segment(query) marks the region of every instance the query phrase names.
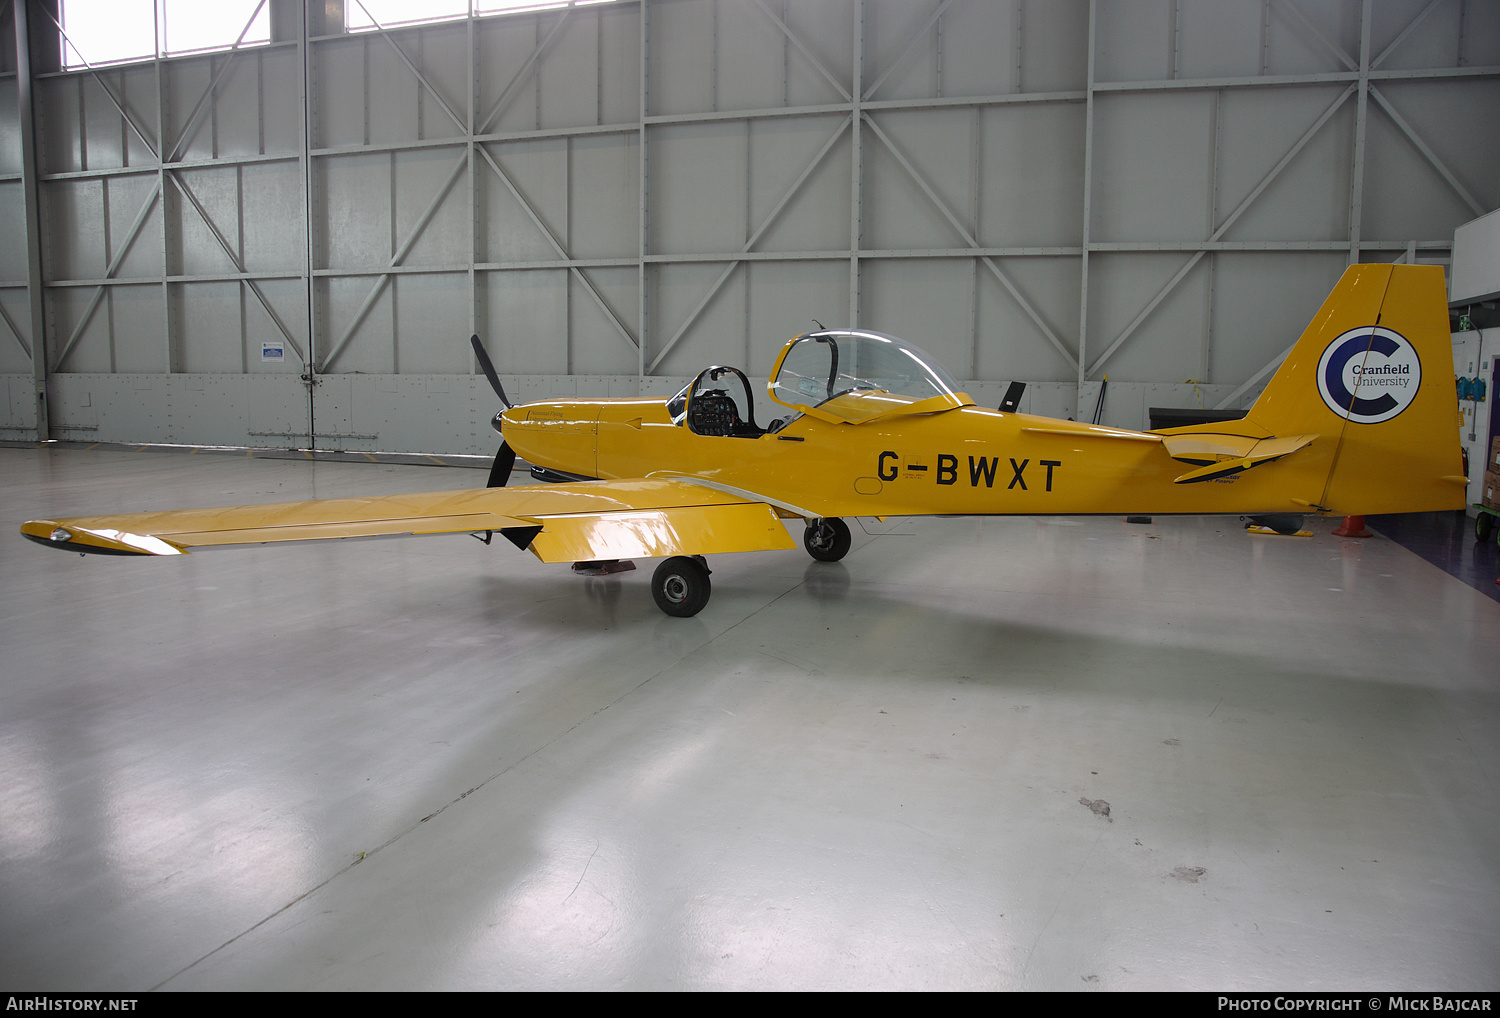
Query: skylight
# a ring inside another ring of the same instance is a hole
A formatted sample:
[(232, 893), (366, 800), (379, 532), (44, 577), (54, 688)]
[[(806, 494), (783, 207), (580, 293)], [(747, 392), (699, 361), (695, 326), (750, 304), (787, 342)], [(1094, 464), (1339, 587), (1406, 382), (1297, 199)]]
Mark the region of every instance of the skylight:
[(61, 5), (62, 63), (68, 69), (235, 47), (239, 45), (266, 43), (271, 39), (268, 0), (215, 0), (211, 4), (195, 0), (63, 0)]

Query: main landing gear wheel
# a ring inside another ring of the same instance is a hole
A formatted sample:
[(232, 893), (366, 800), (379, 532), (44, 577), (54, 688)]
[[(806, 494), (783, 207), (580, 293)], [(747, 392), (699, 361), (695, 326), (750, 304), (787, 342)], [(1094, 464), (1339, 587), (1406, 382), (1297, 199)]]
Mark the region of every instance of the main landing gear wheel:
[(804, 546), (808, 553), (817, 561), (832, 562), (841, 560), (849, 551), (852, 539), (849, 528), (841, 518), (823, 518), (808, 524), (804, 536)]
[(684, 618), (695, 616), (706, 606), (711, 592), (710, 571), (700, 557), (675, 556), (664, 561), (657, 567), (652, 579), (652, 594), (659, 608), (667, 615)]
[(1475, 537), (1478, 542), (1483, 542), (1489, 538), (1494, 522), (1494, 518), (1487, 513), (1481, 512), (1475, 517), (1474, 529)]

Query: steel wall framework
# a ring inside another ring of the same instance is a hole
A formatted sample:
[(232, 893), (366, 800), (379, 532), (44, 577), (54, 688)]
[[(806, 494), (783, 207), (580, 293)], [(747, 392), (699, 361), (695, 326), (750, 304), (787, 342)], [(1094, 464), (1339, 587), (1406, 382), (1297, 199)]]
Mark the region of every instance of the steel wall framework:
[[(1447, 259), (1453, 227), (1500, 205), (1500, 5), (1453, 0), (645, 0), (347, 35), (316, 22), (339, 5), (272, 0), (271, 45), (72, 72), (44, 69), (58, 31), (47, 4), (3, 4), (0, 131), (0, 334), (1, 436), (450, 452), (487, 452), (493, 402), (464, 341), (478, 331), (518, 395), (667, 393), (706, 363), (734, 363), (763, 378), (781, 342), (818, 321), (900, 333), (929, 348), (986, 401), (1013, 378), (1032, 382), (1027, 409), (1061, 415), (1092, 412), (1101, 378), (1111, 377), (1105, 420), (1139, 428), (1147, 405), (1238, 405), (1252, 397), (1348, 262)], [(282, 345), (284, 362), (262, 360), (263, 344)]]

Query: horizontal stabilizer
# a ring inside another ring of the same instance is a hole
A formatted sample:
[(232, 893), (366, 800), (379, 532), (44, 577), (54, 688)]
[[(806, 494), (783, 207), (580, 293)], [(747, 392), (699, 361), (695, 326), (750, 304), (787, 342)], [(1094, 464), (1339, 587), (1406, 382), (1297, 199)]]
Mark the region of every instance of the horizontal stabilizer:
[[(1277, 460), (1308, 446), (1319, 436), (1313, 435), (1301, 435), (1282, 438), (1271, 438), (1254, 441), (1242, 438), (1240, 442), (1251, 442), (1250, 448), (1234, 456), (1237, 448), (1228, 444), (1218, 447), (1228, 453), (1220, 459), (1208, 461), (1207, 443), (1199, 443), (1193, 449), (1174, 451), (1171, 443), (1191, 436), (1183, 436), (1164, 440), (1174, 458), (1191, 463), (1207, 463), (1174, 479), (1174, 483), (1181, 484), (1196, 483), (1229, 476)], [(1229, 436), (1200, 436), (1204, 438), (1220, 438)]]

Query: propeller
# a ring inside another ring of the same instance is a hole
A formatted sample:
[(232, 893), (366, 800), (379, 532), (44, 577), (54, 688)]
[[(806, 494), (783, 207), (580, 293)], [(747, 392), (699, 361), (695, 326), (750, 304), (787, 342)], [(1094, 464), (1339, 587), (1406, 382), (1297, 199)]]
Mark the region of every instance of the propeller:
[[(477, 334), (470, 337), (477, 362), (506, 410), (511, 409), (514, 405), (507, 396), (491, 361)], [(504, 487), (508, 482), (516, 457), (516, 453), (503, 439), (495, 457), (486, 487)]]
[(505, 392), (493, 365), (477, 334), (470, 337), (477, 362), (493, 388), (505, 409), (511, 409), (514, 404), (510, 401)]

